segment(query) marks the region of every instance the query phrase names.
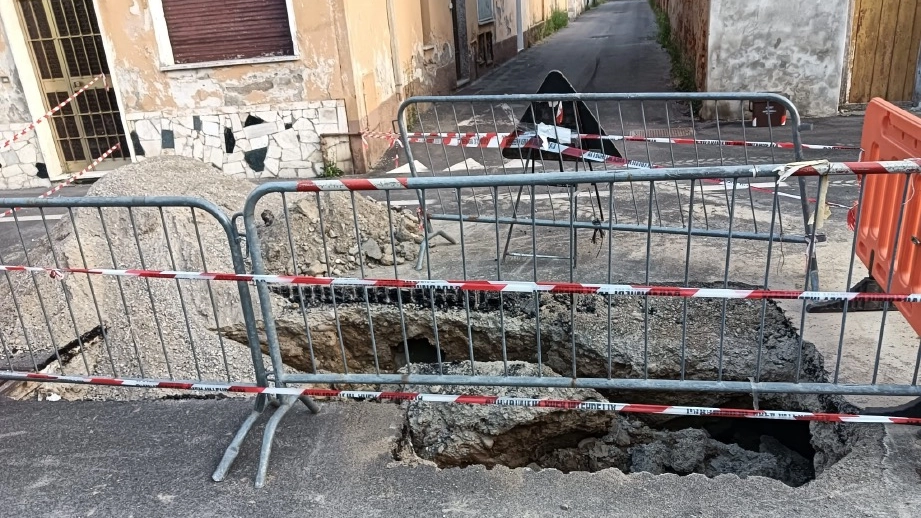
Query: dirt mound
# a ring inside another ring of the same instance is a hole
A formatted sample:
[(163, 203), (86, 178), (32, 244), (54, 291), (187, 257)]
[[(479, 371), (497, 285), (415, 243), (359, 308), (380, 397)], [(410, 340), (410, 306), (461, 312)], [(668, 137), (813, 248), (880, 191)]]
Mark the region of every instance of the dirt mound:
[(258, 228), (266, 271), (273, 274), (294, 274), (318, 276), (340, 275), (360, 269), (362, 264), (367, 268), (400, 264), (417, 259), (422, 236), (417, 217), (399, 208), (389, 211), (386, 206), (362, 195), (343, 192), (325, 192), (314, 195), (309, 195), (289, 204), (287, 226), (282, 215), (275, 210), (259, 208), (263, 223)]
[[(61, 373), (58, 357), (64, 362), (63, 373), (131, 377), (248, 381), (254, 377), (251, 356), (245, 339), (236, 341), (213, 331), (226, 323), (243, 321), (237, 283), (105, 277), (71, 274), (57, 279), (46, 274), (10, 273), (10, 283), (0, 282), (0, 304), (4, 305), (0, 327), (17, 369)], [(205, 212), (188, 208), (102, 208), (76, 208), (46, 234), (42, 229), (23, 262), (42, 266), (70, 268), (137, 268), (197, 271), (234, 271), (227, 237), (221, 226)], [(200, 197), (213, 202), (228, 213), (238, 211), (254, 184), (230, 178), (202, 162), (176, 157), (159, 157), (121, 168), (100, 179), (90, 190), (87, 197), (183, 195)], [(65, 398), (112, 396), (112, 389), (48, 384), (41, 390), (63, 394)], [(135, 390), (119, 392), (122, 398), (161, 397), (164, 392)]]

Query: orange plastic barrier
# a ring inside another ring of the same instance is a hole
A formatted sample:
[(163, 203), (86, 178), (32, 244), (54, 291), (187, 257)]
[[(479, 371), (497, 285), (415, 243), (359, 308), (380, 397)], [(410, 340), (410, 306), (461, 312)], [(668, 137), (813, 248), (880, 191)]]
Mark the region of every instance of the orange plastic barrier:
[[(864, 196), (860, 206), (860, 224), (857, 230), (857, 254), (883, 289), (889, 293), (921, 293), (921, 175), (912, 175), (904, 208), (901, 203), (906, 184), (906, 175), (868, 175), (861, 180), (865, 183)], [(861, 142), (864, 161), (893, 160), (908, 158), (921, 158), (921, 118), (877, 97), (869, 103), (866, 113)], [(916, 332), (921, 334), (921, 303), (894, 303)], [(899, 215), (903, 210), (901, 232), (897, 231)], [(891, 266), (893, 270), (891, 285), (887, 286)], [(893, 252), (897, 255), (893, 264)]]

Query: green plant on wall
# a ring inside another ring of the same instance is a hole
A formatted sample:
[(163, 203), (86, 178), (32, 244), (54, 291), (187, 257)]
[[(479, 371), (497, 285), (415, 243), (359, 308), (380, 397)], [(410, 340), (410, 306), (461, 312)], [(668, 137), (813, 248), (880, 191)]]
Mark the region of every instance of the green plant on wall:
[(568, 25), (569, 20), (569, 16), (567, 11), (555, 7), (551, 13), (550, 17), (544, 22), (541, 32), (541, 39), (546, 38), (564, 28)]
[(696, 92), (697, 88), (695, 72), (688, 62), (674, 38), (670, 21), (668, 15), (658, 4), (655, 0), (648, 0), (655, 14), (658, 29), (656, 38), (658, 42), (669, 55), (671, 67), (671, 75), (677, 90), (687, 92)]
[(319, 177), (324, 178), (337, 178), (343, 176), (344, 172), (333, 162), (327, 159), (324, 163), (324, 167)]

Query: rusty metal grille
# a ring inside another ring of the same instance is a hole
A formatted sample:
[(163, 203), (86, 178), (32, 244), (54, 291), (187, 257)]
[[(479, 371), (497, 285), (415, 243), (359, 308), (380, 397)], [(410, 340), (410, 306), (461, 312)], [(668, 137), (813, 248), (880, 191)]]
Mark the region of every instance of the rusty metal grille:
[[(19, 3), (28, 43), (48, 108), (57, 105), (100, 74), (109, 74), (100, 31), (92, 0), (21, 0)], [(97, 87), (87, 90), (53, 117), (51, 125), (66, 172), (78, 171), (117, 142), (122, 147), (116, 151), (107, 165), (118, 165), (120, 159), (129, 159), (128, 146), (117, 105), (115, 92), (98, 83)]]

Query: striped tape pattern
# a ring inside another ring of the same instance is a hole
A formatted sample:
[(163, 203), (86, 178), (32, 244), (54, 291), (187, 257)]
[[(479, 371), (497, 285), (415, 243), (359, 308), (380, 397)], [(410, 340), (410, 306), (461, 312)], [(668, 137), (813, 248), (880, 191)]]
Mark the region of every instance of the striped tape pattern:
[[(73, 175), (53, 188), (38, 196), (39, 199), (48, 197), (58, 192), (78, 179), (85, 174), (94, 169), (103, 161), (113, 153), (114, 153), (116, 149), (120, 148), (120, 144), (116, 144), (110, 148), (104, 153), (81, 171)], [(0, 214), (0, 219), (8, 216), (21, 209), (21, 207), (16, 207), (7, 210), (2, 214)]]
[(224, 273), (159, 270), (54, 268), (16, 265), (0, 265), (0, 271), (15, 272), (47, 273), (54, 277), (61, 278), (66, 274), (80, 274), (109, 276), (216, 281), (261, 282), (273, 284), (305, 285), (335, 287), (353, 287), (415, 289), (441, 289), (478, 292), (553, 293), (694, 298), (761, 300), (774, 299), (825, 301), (833, 300), (848, 301), (906, 302), (921, 303), (921, 294), (903, 294), (753, 289), (747, 290), (615, 284), (471, 280), (466, 281), (434, 280), (374, 279)]
[(36, 126), (62, 109), (66, 106), (78, 96), (83, 93), (99, 80), (105, 78), (104, 74), (100, 74), (91, 81), (85, 85), (72, 95), (48, 111), (41, 117), (31, 123), (21, 131), (3, 143), (0, 149), (4, 149), (10, 146), (19, 139), (34, 130)]
[[(796, 145), (792, 142), (778, 142), (710, 139), (671, 138), (613, 135), (580, 134), (574, 134), (573, 137), (583, 140), (602, 140), (659, 143), (686, 145), (692, 145), (794, 149)], [(421, 143), (460, 147), (491, 148), (499, 148), (504, 140), (516, 133), (443, 132), (437, 133), (427, 133), (416, 132), (407, 134), (407, 140), (411, 143)], [(802, 149), (819, 150), (860, 150), (860, 146), (801, 144)], [(366, 132), (362, 134), (367, 137), (391, 140), (400, 138), (400, 134), (396, 133), (376, 132)]]
[(420, 402), (536, 408), (546, 408), (627, 413), (742, 418), (850, 423), (871, 423), (921, 425), (921, 418), (912, 418), (888, 416), (785, 411), (779, 410), (757, 410), (728, 408), (653, 405), (571, 400), (525, 398), (476, 395), (435, 394), (412, 392), (356, 391), (325, 389), (305, 389), (282, 387), (261, 387), (253, 385), (191, 382), (156, 380), (137, 380), (101, 377), (89, 377), (0, 371), (0, 379), (9, 379), (28, 382), (57, 382), (142, 388), (172, 389), (176, 390), (305, 396), (316, 398), (333, 399), (370, 400), (384, 402)]

